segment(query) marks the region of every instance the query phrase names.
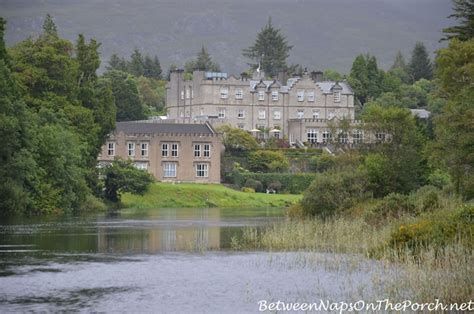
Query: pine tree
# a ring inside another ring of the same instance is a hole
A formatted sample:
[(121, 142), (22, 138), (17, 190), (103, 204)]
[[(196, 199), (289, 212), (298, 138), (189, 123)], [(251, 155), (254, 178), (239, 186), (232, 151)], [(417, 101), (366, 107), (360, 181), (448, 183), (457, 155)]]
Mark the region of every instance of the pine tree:
[(409, 65), (409, 72), (411, 79), (413, 83), (421, 79), (431, 80), (433, 76), (433, 70), (432, 65), (425, 47), (423, 43), (417, 42), (413, 50), (411, 58)]
[(407, 68), (406, 62), (404, 57), (400, 50), (399, 50), (396, 55), (394, 62), (390, 69), (391, 70), (397, 69), (401, 69), (406, 70)]
[(220, 68), (218, 64), (213, 62), (213, 61), (210, 55), (203, 45), (201, 49), (198, 53), (197, 58), (194, 64), (194, 70), (204, 71), (208, 71), (219, 72)]
[(129, 73), (137, 77), (145, 75), (144, 74), (145, 67), (144, 63), (144, 60), (142, 55), (138, 49), (134, 49), (134, 52), (132, 53), (128, 68), (129, 68)]
[(162, 69), (158, 58), (155, 54), (155, 56), (153, 60), (153, 68), (152, 77), (156, 79), (161, 79), (162, 73)]
[(289, 53), (292, 48), (288, 43), (284, 36), (281, 34), (281, 30), (273, 27), (271, 17), (270, 17), (267, 24), (257, 35), (255, 43), (248, 48), (243, 50), (243, 56), (244, 56), (256, 62), (248, 64), (254, 69), (258, 67), (259, 62), (261, 62), (261, 67), (266, 74), (267, 75), (273, 77), (277, 75), (281, 71), (286, 71), (288, 67), (286, 61), (289, 56)]
[(76, 45), (76, 58), (79, 64), (79, 84), (82, 85), (90, 81), (95, 81), (97, 78), (96, 72), (100, 65), (100, 57), (98, 51), (100, 44), (95, 39), (91, 39), (88, 46), (86, 43), (83, 34), (79, 34), (78, 39)]
[(106, 67), (107, 71), (115, 70), (122, 71), (127, 71), (127, 63), (124, 59), (119, 57), (118, 55), (114, 53), (114, 54), (111, 55), (107, 65)]
[(441, 40), (451, 40), (452, 38), (456, 38), (462, 41), (466, 41), (474, 37), (474, 0), (452, 0), (454, 6), (453, 9), (454, 13), (448, 16), (448, 18), (454, 18), (460, 21), (460, 25), (449, 27), (442, 30), (447, 35)]
[(45, 35), (57, 37), (58, 35), (57, 28), (50, 14), (48, 13), (43, 24), (43, 30)]

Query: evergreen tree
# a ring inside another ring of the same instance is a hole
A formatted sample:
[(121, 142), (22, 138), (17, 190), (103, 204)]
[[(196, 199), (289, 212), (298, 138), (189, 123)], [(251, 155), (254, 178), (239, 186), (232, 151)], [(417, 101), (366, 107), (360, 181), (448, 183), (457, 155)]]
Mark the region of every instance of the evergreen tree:
[(161, 79), (161, 68), (160, 63), (156, 55), (153, 60), (149, 55), (146, 55), (144, 59), (144, 71), (143, 76), (150, 78), (157, 79)]
[(144, 60), (142, 55), (138, 49), (134, 49), (134, 51), (131, 56), (131, 59), (128, 66), (129, 73), (137, 77), (142, 76), (143, 76), (145, 71), (145, 67)]
[(351, 70), (349, 76), (349, 82), (351, 86), (355, 93), (357, 99), (362, 106), (365, 103), (368, 95), (367, 84), (368, 86), (368, 80), (367, 65), (366, 58), (362, 55), (358, 55), (353, 62)]
[(266, 26), (257, 34), (257, 38), (253, 45), (248, 48), (243, 50), (243, 56), (244, 56), (256, 62), (248, 64), (254, 69), (257, 68), (260, 61), (261, 68), (267, 76), (274, 77), (281, 71), (286, 71), (288, 67), (286, 61), (289, 56), (289, 53), (292, 48), (288, 43), (284, 36), (281, 34), (281, 30), (273, 27), (271, 17), (270, 17)]
[(219, 72), (220, 68), (218, 64), (214, 62), (213, 61), (210, 55), (203, 45), (197, 56), (196, 62), (195, 62), (194, 66), (194, 70), (207, 71)]
[(161, 79), (162, 73), (162, 69), (158, 58), (155, 54), (155, 56), (153, 60), (153, 67), (152, 76), (150, 77), (157, 79)]
[(453, 38), (456, 38), (462, 41), (466, 41), (474, 37), (474, 0), (452, 0), (454, 6), (453, 9), (454, 13), (447, 17), (450, 18), (454, 18), (460, 22), (460, 25), (449, 27), (442, 30), (447, 35), (441, 40), (449, 40)]
[(409, 74), (413, 83), (421, 79), (431, 80), (433, 76), (433, 68), (429, 57), (426, 49), (423, 43), (417, 42), (413, 50), (411, 58), (409, 65)]
[(57, 37), (58, 35), (57, 28), (50, 14), (48, 13), (43, 24), (43, 28), (44, 34), (48, 36), (52, 36)]
[(76, 45), (76, 57), (79, 64), (79, 84), (82, 85), (88, 82), (97, 80), (96, 70), (100, 67), (100, 57), (98, 51), (100, 44), (95, 41), (97, 40), (91, 39), (89, 45), (86, 44), (83, 34), (79, 34), (78, 39)]
[(107, 71), (115, 70), (119, 71), (123, 71), (126, 72), (127, 70), (127, 63), (124, 59), (119, 57), (118, 55), (114, 53), (111, 56), (106, 67)]
[(400, 50), (399, 50), (396, 55), (394, 62), (390, 69), (391, 70), (397, 69), (401, 69), (406, 70), (407, 68), (407, 67), (404, 56), (403, 55)]

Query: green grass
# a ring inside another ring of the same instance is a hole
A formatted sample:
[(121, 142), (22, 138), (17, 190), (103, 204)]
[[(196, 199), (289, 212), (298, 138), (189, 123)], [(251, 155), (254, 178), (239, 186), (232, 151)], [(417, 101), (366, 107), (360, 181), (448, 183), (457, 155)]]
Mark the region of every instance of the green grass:
[(301, 195), (275, 194), (253, 193), (246, 193), (234, 190), (221, 185), (213, 184), (198, 184), (184, 183), (180, 184), (162, 183), (155, 183), (150, 186), (149, 192), (141, 196), (125, 193), (122, 197), (122, 203), (124, 207), (129, 208), (143, 209), (160, 208), (200, 208), (213, 207), (226, 208), (233, 207), (237, 208), (278, 207), (285, 207), (294, 204), (301, 199)]

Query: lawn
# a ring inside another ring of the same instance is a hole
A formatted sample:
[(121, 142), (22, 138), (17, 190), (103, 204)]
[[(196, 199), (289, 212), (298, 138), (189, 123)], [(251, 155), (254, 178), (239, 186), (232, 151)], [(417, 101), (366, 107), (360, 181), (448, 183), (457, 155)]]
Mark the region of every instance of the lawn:
[(218, 184), (201, 184), (183, 183), (179, 184), (165, 183), (155, 183), (150, 186), (149, 191), (143, 195), (133, 195), (126, 192), (122, 197), (122, 203), (124, 207), (129, 208), (145, 209), (150, 208), (194, 208), (217, 207), (221, 208), (232, 207), (240, 208), (245, 207), (251, 208), (264, 207), (284, 207), (289, 206), (297, 202), (301, 197), (301, 195), (278, 194), (248, 193), (237, 191)]

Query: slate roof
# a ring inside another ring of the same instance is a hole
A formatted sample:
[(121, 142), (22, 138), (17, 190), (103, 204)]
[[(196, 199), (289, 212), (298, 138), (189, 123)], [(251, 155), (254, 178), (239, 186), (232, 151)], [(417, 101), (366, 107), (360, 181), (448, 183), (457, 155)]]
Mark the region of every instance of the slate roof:
[(117, 122), (115, 132), (120, 133), (118, 132), (144, 134), (164, 134), (168, 133), (179, 134), (207, 134), (211, 135), (215, 133), (208, 124), (196, 124), (174, 123), (148, 122), (150, 121), (130, 121), (128, 122)]
[[(337, 83), (333, 81), (324, 81), (322, 82), (316, 82), (316, 86), (317, 85), (322, 89), (323, 93), (326, 93), (330, 94), (332, 93), (331, 88)], [(343, 88), (342, 89), (341, 93), (344, 94), (353, 94), (353, 92), (349, 85), (345, 82), (338, 82), (338, 85)]]

